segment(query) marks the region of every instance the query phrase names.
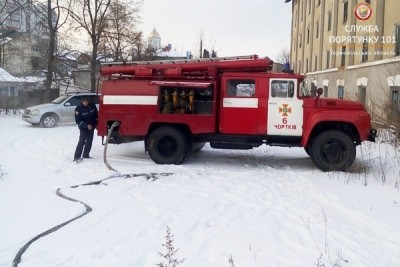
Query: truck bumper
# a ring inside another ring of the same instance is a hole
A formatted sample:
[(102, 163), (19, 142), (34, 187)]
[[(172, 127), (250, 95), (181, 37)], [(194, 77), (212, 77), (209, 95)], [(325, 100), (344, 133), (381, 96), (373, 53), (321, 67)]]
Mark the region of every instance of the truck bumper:
[(377, 130), (373, 129), (371, 129), (368, 136), (368, 141), (375, 142), (375, 139), (377, 135)]

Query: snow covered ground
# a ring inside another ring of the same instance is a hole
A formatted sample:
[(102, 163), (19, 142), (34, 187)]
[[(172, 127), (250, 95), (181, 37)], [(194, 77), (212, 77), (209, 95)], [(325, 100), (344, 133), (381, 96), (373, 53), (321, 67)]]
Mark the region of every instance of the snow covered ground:
[[(158, 253), (165, 253), (165, 238), (167, 226), (172, 230), (174, 247), (178, 249), (176, 259), (185, 259), (179, 266), (199, 267), (210, 266), (353, 266), (367, 267), (372, 266), (400, 266), (400, 152), (383, 143), (366, 143), (357, 149), (357, 159), (350, 173), (324, 173), (315, 168), (307, 154), (301, 148), (274, 148), (265, 146), (248, 151), (214, 150), (207, 146), (201, 152), (192, 156), (182, 165), (163, 166), (154, 164), (143, 149), (143, 142), (108, 147), (108, 161), (120, 174), (108, 170), (102, 160), (103, 147), (99, 137), (95, 138), (91, 155), (95, 158), (78, 164), (71, 162), (78, 137), (78, 129), (73, 123), (50, 129), (35, 127), (22, 121), (20, 116), (0, 116), (0, 266), (11, 266), (20, 248), (36, 236), (85, 212), (85, 206), (78, 202), (69, 201), (58, 196), (56, 190), (68, 197), (85, 203), (92, 208), (92, 212), (33, 242), (22, 255), (20, 266), (28, 267), (133, 266), (154, 266), (165, 261)], [(75, 186), (103, 179), (107, 179), (95, 185)]]

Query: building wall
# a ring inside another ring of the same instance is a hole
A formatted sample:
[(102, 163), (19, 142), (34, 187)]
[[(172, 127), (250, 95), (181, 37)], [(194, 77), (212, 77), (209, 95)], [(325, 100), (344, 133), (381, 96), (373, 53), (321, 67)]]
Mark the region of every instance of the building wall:
[(40, 64), (41, 53), (39, 51), (38, 43), (36, 39), (27, 35), (21, 35), (17, 38), (14, 38), (9, 42), (5, 44), (1, 47), (3, 56), (2, 61), (2, 67), (6, 70), (13, 75), (24, 75), (28, 74), (37, 69), (41, 69)]
[[(5, 7), (0, 9), (0, 19), (2, 22), (0, 28), (13, 29), (20, 32), (30, 33), (41, 39), (49, 39), (49, 30), (42, 25), (47, 25), (47, 6), (42, 3), (34, 3), (31, 1), (26, 0), (14, 1), (0, 0), (0, 6)], [(52, 17), (54, 24), (56, 20), (56, 14), (54, 10)], [(35, 12), (32, 11), (33, 7), (30, 6), (33, 5), (36, 10)], [(21, 4), (26, 8), (19, 8)]]
[(381, 107), (388, 103), (387, 101), (391, 101), (393, 90), (399, 91), (400, 87), (400, 57), (386, 59), (358, 65), (354, 65), (345, 69), (332, 69), (307, 73), (307, 80), (309, 84), (314, 83), (316, 86), (324, 89), (323, 97), (339, 98), (339, 87), (343, 87), (343, 99), (357, 101), (363, 103), (372, 114), (378, 112)]
[[(356, 19), (353, 12), (356, 5), (366, 1), (356, 0), (292, 0), (292, 29), (291, 62), (296, 72), (303, 73), (320, 70), (352, 65), (394, 57), (396, 33), (396, 26), (400, 27), (400, 1), (396, 0), (371, 0), (370, 4), (373, 10), (371, 18), (366, 21), (361, 21)], [(363, 42), (343, 43), (340, 38), (363, 38), (376, 38), (376, 41), (367, 43), (364, 48), (368, 47), (368, 51), (372, 53), (366, 58), (361, 55), (363, 49)], [(339, 55), (334, 54), (343, 50), (351, 53), (343, 58)], [(345, 12), (345, 6), (347, 6), (347, 12)], [(367, 28), (355, 28), (363, 26)], [(358, 52), (354, 56), (353, 52)]]
[[(291, 66), (296, 72), (306, 74), (308, 82), (313, 83), (318, 87), (324, 87), (328, 89), (323, 96), (338, 98), (338, 88), (344, 91), (344, 98), (362, 102), (372, 111), (374, 104), (390, 100), (394, 86), (390, 86), (389, 80), (393, 77), (400, 77), (400, 58), (399, 54), (400, 46), (400, 0), (373, 0), (369, 1), (373, 11), (370, 19), (366, 21), (359, 21), (352, 12), (357, 4), (367, 2), (363, 0), (292, 0)], [(340, 55), (343, 50), (348, 55)], [(352, 41), (347, 43), (344, 39)], [(362, 52), (367, 52), (363, 57)]]
[[(74, 85), (83, 89), (85, 88), (89, 90), (90, 90), (91, 86), (90, 81), (90, 71), (89, 69), (87, 70), (79, 70), (73, 71), (73, 75)], [(96, 81), (99, 81), (99, 77), (100, 77), (99, 71), (97, 71), (96, 74)], [(101, 82), (99, 82), (96, 86), (96, 88), (100, 87), (101, 86)]]

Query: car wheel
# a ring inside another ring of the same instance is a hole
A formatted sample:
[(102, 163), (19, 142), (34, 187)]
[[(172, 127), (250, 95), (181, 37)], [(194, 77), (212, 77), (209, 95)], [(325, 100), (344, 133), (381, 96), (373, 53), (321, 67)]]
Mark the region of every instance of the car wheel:
[(188, 154), (188, 139), (186, 135), (180, 130), (174, 127), (168, 126), (163, 126), (151, 132), (146, 142), (149, 155), (154, 162), (158, 164), (180, 164), (185, 158)]
[(41, 117), (40, 124), (41, 126), (45, 128), (49, 128), (53, 127), (57, 124), (58, 120), (58, 118), (55, 114), (47, 113), (49, 114), (45, 114)]
[(353, 163), (355, 159), (356, 153), (356, 147), (352, 139), (346, 134), (340, 131), (334, 130), (330, 130), (322, 133), (317, 136), (312, 142), (310, 151), (311, 157), (316, 166), (325, 172), (328, 171), (346, 171)]

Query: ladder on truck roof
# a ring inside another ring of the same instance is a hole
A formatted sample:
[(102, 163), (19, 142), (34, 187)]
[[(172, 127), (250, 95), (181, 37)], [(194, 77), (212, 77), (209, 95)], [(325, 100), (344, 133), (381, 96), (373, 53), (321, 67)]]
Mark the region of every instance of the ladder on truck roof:
[(215, 77), (220, 73), (226, 71), (268, 71), (272, 70), (273, 61), (268, 58), (261, 59), (256, 55), (249, 56), (245, 56), (218, 58), (194, 59), (172, 60), (123, 62), (107, 63), (102, 64), (100, 71), (101, 76), (107, 76), (111, 78), (150, 78), (156, 76), (166, 78), (204, 78), (211, 79)]
[(244, 56), (239, 56), (223, 57), (211, 58), (189, 59), (185, 59), (167, 60), (163, 60), (141, 61), (131, 61), (115, 62), (101, 63), (101, 66), (105, 66), (126, 65), (144, 65), (163, 64), (184, 63), (208, 62), (224, 61), (233, 60), (254, 59), (260, 58), (257, 56), (259, 55), (246, 55)]

